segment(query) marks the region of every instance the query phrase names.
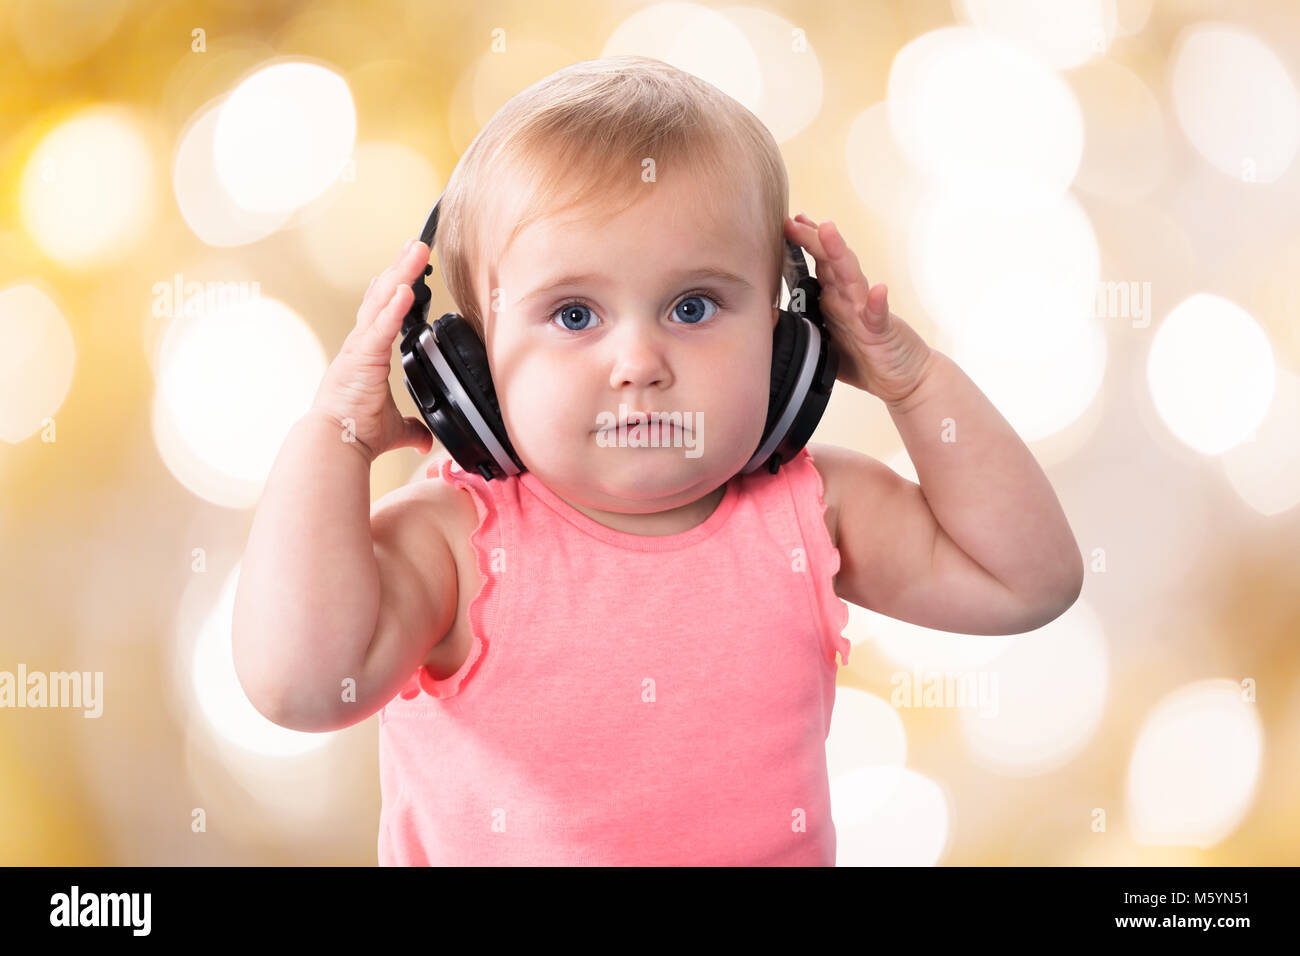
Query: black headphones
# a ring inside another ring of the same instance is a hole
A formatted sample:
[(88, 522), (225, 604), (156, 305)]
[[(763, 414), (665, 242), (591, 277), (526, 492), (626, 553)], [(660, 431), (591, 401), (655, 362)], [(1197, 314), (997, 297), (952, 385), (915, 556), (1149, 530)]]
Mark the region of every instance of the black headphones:
[[(425, 422), (454, 459), (466, 471), (477, 471), (486, 481), (518, 474), (525, 470), (508, 438), (492, 382), (485, 345), (468, 321), (457, 313), (446, 313), (430, 326), (426, 320), (431, 294), (423, 278), (434, 271), (431, 263), (412, 284), (415, 299), (402, 324), (401, 354), (406, 386)], [(781, 310), (773, 332), (773, 359), (766, 421), (760, 444), (740, 474), (749, 474), (765, 463), (774, 475), (782, 463), (790, 461), (808, 442), (827, 405), (838, 370), (838, 356), (819, 309), (820, 285), (809, 273), (802, 248), (787, 238), (798, 278), (790, 300), (804, 307), (796, 311)], [(438, 198), (419, 237), (432, 251), (442, 196)]]

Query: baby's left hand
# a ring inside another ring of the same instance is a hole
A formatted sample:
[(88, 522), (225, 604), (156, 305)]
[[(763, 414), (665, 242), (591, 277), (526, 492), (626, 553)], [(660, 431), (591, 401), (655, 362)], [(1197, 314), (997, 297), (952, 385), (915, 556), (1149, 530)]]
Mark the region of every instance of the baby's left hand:
[(787, 236), (810, 252), (816, 261), (816, 275), (821, 291), (819, 306), (840, 356), (837, 379), (871, 393), (887, 403), (898, 403), (913, 393), (933, 365), (933, 351), (915, 330), (888, 309), (886, 285), (869, 286), (857, 259), (833, 223), (828, 220), (819, 226), (802, 213), (784, 223)]

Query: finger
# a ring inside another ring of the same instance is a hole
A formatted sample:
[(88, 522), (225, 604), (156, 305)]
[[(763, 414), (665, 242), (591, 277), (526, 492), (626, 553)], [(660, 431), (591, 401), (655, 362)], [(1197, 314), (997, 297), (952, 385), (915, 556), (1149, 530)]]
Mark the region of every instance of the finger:
[(867, 279), (862, 270), (859, 261), (834, 223), (828, 220), (817, 228), (824, 248), (829, 256), (838, 278), (846, 284), (860, 284), (865, 292), (869, 285)]
[(379, 312), (366, 334), (367, 349), (376, 356), (390, 354), (393, 342), (404, 318), (414, 300), (414, 294), (409, 285), (401, 284), (395, 288), (389, 300)]
[(410, 416), (404, 416), (402, 436), (397, 443), (397, 447), (413, 447), (418, 450), (421, 455), (427, 455), (432, 451), (433, 437), (428, 428), (421, 419)]
[[(378, 275), (371, 279), (357, 313), (356, 329), (366, 329), (373, 321), (375, 316), (385, 303), (396, 283), (387, 283), (394, 270), (409, 253), (414, 240), (407, 240), (402, 251), (390, 266)], [(375, 292), (376, 285), (383, 285), (387, 284), (387, 291)]]
[(403, 251), (391, 265), (373, 281), (357, 314), (356, 328), (364, 330), (372, 324), (378, 314), (391, 299), (393, 293), (400, 284), (412, 282), (428, 264), (429, 246), (420, 240), (409, 240)]
[(401, 285), (394, 290), (388, 302), (374, 308), (374, 317), (367, 326), (354, 328), (345, 341), (344, 347), (368, 363), (388, 363), (391, 359), (391, 347), (401, 321), (413, 300), (409, 286)]
[(409, 240), (403, 251), (393, 263), (382, 273), (378, 276), (372, 291), (376, 312), (384, 306), (391, 298), (398, 285), (411, 282), (428, 263), (429, 247), (420, 240)]
[(787, 226), (793, 239), (813, 255), (816, 265), (816, 276), (821, 284), (835, 281), (836, 276), (825, 248), (815, 226), (798, 220), (787, 220)]
[(868, 296), (867, 323), (874, 331), (882, 332), (887, 329), (893, 317), (888, 308), (887, 287), (883, 282), (870, 289)]
[(888, 308), (870, 297), (871, 290), (855, 256), (831, 220), (819, 225), (801, 213), (793, 219), (787, 221), (787, 230), (812, 250), (817, 261), (819, 283), (822, 289), (822, 302), (831, 321), (839, 318), (850, 325), (864, 322), (874, 332), (884, 332), (888, 327)]
[(372, 295), (379, 276), (373, 276), (370, 281), (357, 312), (354, 330), (361, 330), (372, 321), (374, 308)]
[(796, 241), (800, 241), (813, 255), (816, 265), (816, 276), (822, 294), (828, 303), (834, 303), (830, 308), (839, 310), (847, 321), (861, 309), (861, 301), (855, 294), (843, 275), (844, 265), (836, 269), (836, 260), (826, 245), (826, 239), (818, 230), (818, 226), (801, 213), (799, 218), (791, 221), (790, 229), (796, 233)]
[(832, 221), (827, 221), (819, 226), (819, 232), (823, 245), (831, 259), (837, 282), (847, 297), (852, 300), (859, 312), (865, 315), (869, 307), (869, 283), (862, 271), (858, 260)]

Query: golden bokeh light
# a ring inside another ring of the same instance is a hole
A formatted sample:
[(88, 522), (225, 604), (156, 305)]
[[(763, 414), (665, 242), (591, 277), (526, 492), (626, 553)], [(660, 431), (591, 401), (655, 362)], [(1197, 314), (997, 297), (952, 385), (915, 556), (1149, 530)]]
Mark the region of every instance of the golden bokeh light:
[(753, 111), (761, 109), (763, 84), (760, 64), (755, 48), (742, 27), (722, 13), (703, 5), (674, 1), (644, 7), (630, 15), (615, 28), (603, 45), (600, 57), (633, 54), (651, 56), (705, 79)]
[(21, 442), (48, 425), (65, 398), (74, 373), (76, 354), (72, 334), (59, 308), (44, 291), (34, 285), (23, 283), (0, 289), (0, 382), (4, 383), (0, 392), (0, 439), (12, 443)]
[(1014, 777), (1042, 775), (1067, 764), (1090, 742), (1100, 725), (1110, 688), (1110, 650), (1100, 621), (1087, 599), (1081, 599), (1063, 615), (1039, 629), (1014, 638), (1006, 650), (987, 666), (997, 682), (989, 681), (989, 701), (984, 706), (961, 709), (962, 735), (975, 758), (992, 771)]
[(1129, 765), (1126, 796), (1130, 825), (1135, 840), (1141, 844), (1212, 846), (1233, 831), (1247, 812), (1258, 785), (1265, 743), (1258, 713), (1243, 688), (1227, 680), (1211, 680), (1178, 688), (1155, 704), (1136, 738)]
[(1032, 55), (983, 31), (955, 27), (931, 32), (906, 45), (895, 57), (889, 78), (888, 103), (891, 129), (909, 160), (949, 192), (970, 205), (997, 211), (1026, 210), (1057, 202), (1077, 173), (1083, 146), (1083, 120), (1078, 103), (1067, 82)]
[(1152, 340), (1147, 366), (1149, 387), (1156, 410), (1170, 431), (1188, 446), (1206, 455), (1217, 455), (1237, 445), (1259, 427), (1273, 398), (1276, 364), (1268, 339), (1245, 309), (1222, 297), (1202, 292), (1179, 303), (1159, 325)]
[(1062, 70), (1075, 68), (1105, 53), (1118, 30), (1118, 17), (1115, 0), (1059, 0), (1050, 4), (1035, 3), (1031, 0), (954, 0), (954, 7), (961, 19), (1026, 49), (1056, 69)]
[(45, 254), (69, 269), (87, 269), (120, 260), (144, 235), (154, 215), (155, 161), (129, 110), (116, 106), (95, 106), (69, 118), (45, 136), (29, 158), (20, 186), (22, 217), (27, 230)]
[[(154, 435), (160, 456), (177, 479), (205, 500), (234, 509), (254, 506), (278, 451), (294, 422), (307, 411), (328, 361), (317, 337), (296, 313), (277, 300), (240, 287), (225, 303), (205, 289), (197, 293), (196, 315), (176, 315), (159, 345), (158, 380), (153, 413)], [(239, 370), (237, 388), (231, 377), (233, 368)]]
[(828, 773), (832, 780), (859, 768), (878, 765), (902, 766), (906, 763), (907, 741), (905, 727), (898, 711), (886, 700), (854, 688), (840, 688), (837, 692), (831, 726), (826, 742)]
[(930, 866), (940, 862), (951, 839), (951, 811), (947, 797), (940, 785), (922, 774), (904, 767), (877, 765), (854, 770), (831, 781), (832, 812), (837, 826), (837, 866)]
[(182, 696), (191, 697), (213, 734), (252, 753), (281, 756), (293, 756), (311, 752), (327, 745), (333, 735), (305, 733), (286, 729), (268, 720), (253, 707), (240, 686), (231, 655), (231, 633), (234, 603), (239, 571), (237, 566), (226, 578), (216, 602), (204, 619), (189, 648), (190, 687), (181, 689)]
[(193, 233), (206, 244), (218, 247), (242, 245), (258, 241), (276, 232), (291, 216), (293, 209), (254, 211), (239, 206), (221, 184), (215, 166), (214, 137), (224, 98), (207, 106), (190, 121), (180, 139), (172, 166), (172, 187), (179, 212)]
[(743, 32), (756, 57), (760, 72), (760, 88), (754, 112), (767, 126), (778, 143), (784, 142), (801, 132), (812, 123), (822, 108), (824, 87), (823, 72), (816, 52), (807, 37), (796, 24), (768, 11), (754, 7), (727, 7), (720, 12)]
[(312, 63), (286, 62), (264, 67), (240, 83), (220, 107), (212, 135), (212, 155), (219, 182), (239, 208), (258, 213), (288, 212), (316, 198), (338, 178), (352, 153), (356, 132), (355, 108), (345, 80), (331, 69)]
[(1272, 399), (1263, 419), (1244, 441), (1222, 453), (1221, 458), (1226, 478), (1242, 500), (1259, 513), (1268, 516), (1280, 514), (1300, 504), (1300, 423), (1300, 377), (1284, 367), (1278, 367)]
[(1203, 24), (1185, 31), (1173, 56), (1170, 79), (1175, 114), (1185, 134), (1202, 156), (1227, 176), (1249, 182), (1270, 183), (1280, 178), (1291, 164), (1300, 145), (1300, 93), (1282, 61), (1260, 38), (1245, 30), (1224, 24)]

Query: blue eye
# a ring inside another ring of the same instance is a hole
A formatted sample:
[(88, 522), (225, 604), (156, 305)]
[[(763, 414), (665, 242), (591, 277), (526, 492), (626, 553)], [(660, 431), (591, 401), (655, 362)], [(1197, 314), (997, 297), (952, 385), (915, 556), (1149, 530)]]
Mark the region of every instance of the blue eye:
[(689, 317), (679, 312), (688, 324), (698, 324), (705, 319), (712, 317), (718, 309), (717, 303), (708, 296), (692, 294), (680, 302), (674, 311), (678, 310), (689, 303), (708, 303), (713, 306), (714, 311), (703, 315), (700, 306), (693, 306)]
[[(678, 324), (695, 325), (700, 324), (715, 315), (718, 310), (726, 306), (721, 300), (710, 294), (692, 293), (678, 302), (674, 309), (674, 314), (682, 321)], [(552, 323), (558, 318), (562, 329), (571, 332), (587, 331), (590, 327), (584, 325), (583, 312), (595, 317), (589, 305), (581, 300), (575, 299), (564, 303), (550, 315)], [(712, 311), (708, 311), (706, 304), (712, 307)], [(680, 311), (684, 306), (688, 307), (685, 312)]]
[[(588, 306), (580, 302), (575, 302), (567, 303), (560, 307), (552, 317), (553, 319), (559, 317), (562, 323), (562, 327), (571, 332), (583, 331), (586, 329), (580, 328), (574, 328), (567, 324), (567, 320), (572, 317), (572, 313), (576, 311), (584, 311), (594, 315)], [(582, 320), (580, 316), (577, 320), (580, 324)]]

